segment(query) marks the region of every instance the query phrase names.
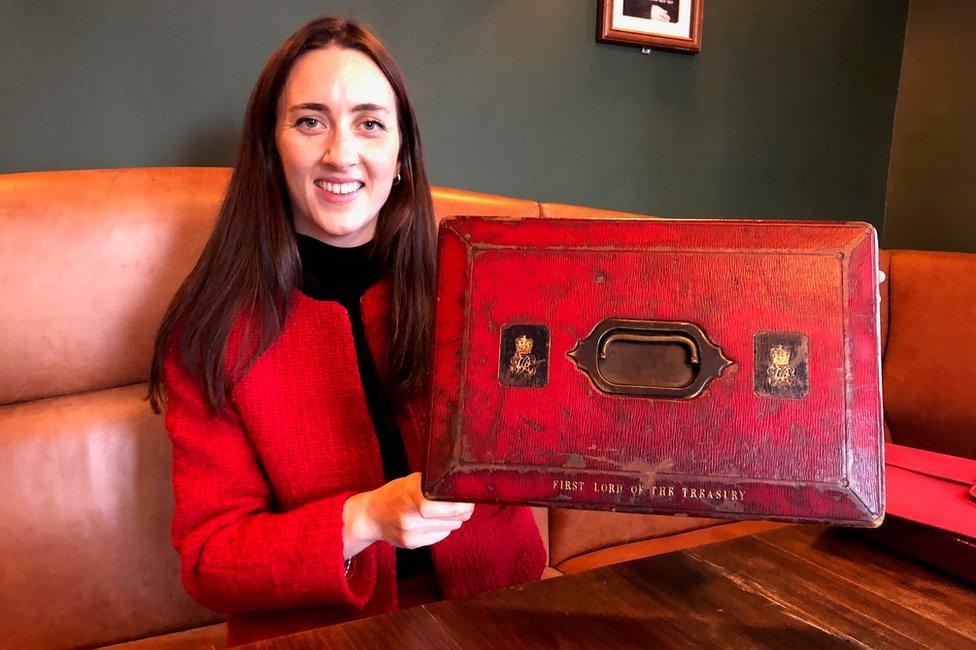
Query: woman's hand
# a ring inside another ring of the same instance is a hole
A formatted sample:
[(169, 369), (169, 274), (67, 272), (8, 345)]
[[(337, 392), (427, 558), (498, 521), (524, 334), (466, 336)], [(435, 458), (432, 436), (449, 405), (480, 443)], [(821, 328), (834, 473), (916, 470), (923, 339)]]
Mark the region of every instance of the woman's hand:
[(421, 490), (421, 473), (414, 473), (405, 477), (394, 480), (373, 491), (356, 494), (346, 501), (343, 512), (343, 537), (345, 558), (351, 558), (376, 541), (384, 541), (398, 547), (413, 548), (434, 544), (445, 538), (471, 517), (475, 504), (430, 501), (423, 497)]

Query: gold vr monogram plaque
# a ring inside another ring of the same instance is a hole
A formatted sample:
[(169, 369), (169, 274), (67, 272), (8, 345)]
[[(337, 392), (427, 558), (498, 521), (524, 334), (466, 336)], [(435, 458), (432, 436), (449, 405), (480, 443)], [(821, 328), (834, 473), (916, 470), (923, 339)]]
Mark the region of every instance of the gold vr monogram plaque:
[(513, 324), (503, 328), (501, 334), (499, 359), (498, 380), (502, 385), (517, 387), (542, 387), (548, 383), (548, 377), (550, 338), (548, 327), (540, 324)]

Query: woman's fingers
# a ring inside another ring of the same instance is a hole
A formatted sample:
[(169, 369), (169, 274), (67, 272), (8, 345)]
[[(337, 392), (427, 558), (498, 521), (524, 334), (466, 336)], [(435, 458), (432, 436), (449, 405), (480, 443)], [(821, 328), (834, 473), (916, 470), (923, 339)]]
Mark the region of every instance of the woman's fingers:
[(413, 549), (438, 543), (447, 537), (451, 531), (444, 532), (418, 533), (405, 535), (401, 542), (396, 545), (404, 548)]
[(379, 531), (373, 534), (373, 539), (385, 541), (396, 546), (414, 548), (435, 543), (445, 538), (470, 518), (474, 510), (474, 504), (466, 503), (436, 502), (428, 500), (422, 494), (420, 473), (415, 473), (392, 481), (367, 494), (369, 529)]
[(462, 521), (467, 521), (473, 513), (475, 504), (467, 503), (442, 502), (432, 501), (423, 498), (418, 504), (418, 511), (423, 518), (428, 519), (454, 519)]
[(403, 533), (451, 532), (461, 527), (464, 522), (456, 519), (426, 519), (418, 517), (415, 515), (402, 515), (399, 524), (399, 530)]
[(422, 475), (418, 472), (405, 477), (406, 486), (411, 490), (414, 502), (420, 515), (426, 519), (456, 519), (462, 521), (467, 521), (473, 513), (475, 505), (470, 503), (463, 503), (432, 501), (425, 498), (421, 491)]
[(452, 532), (460, 528), (463, 522), (456, 520), (428, 520), (415, 515), (403, 515), (398, 530), (392, 541), (394, 545), (406, 548), (415, 548), (436, 543), (444, 539)]

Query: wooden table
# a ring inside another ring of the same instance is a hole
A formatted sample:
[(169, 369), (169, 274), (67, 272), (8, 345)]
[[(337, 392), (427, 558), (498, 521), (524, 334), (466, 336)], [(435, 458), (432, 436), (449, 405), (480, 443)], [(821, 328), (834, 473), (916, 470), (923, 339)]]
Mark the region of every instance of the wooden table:
[(884, 647), (976, 648), (976, 591), (866, 542), (850, 532), (811, 526), (793, 526), (765, 533), (459, 599), (442, 602), (275, 639), (254, 645), (263, 648), (351, 647), (358, 648), (499, 648), (506, 650), (525, 647), (618, 648), (687, 645), (711, 647)]

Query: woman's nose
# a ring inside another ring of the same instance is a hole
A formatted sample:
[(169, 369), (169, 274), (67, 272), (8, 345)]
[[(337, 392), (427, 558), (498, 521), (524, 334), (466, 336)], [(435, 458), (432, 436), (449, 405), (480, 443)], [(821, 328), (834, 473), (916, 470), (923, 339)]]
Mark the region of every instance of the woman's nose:
[(342, 129), (336, 129), (332, 132), (332, 136), (328, 142), (326, 150), (323, 153), (323, 162), (338, 168), (344, 168), (354, 165), (358, 160), (358, 153), (354, 136)]

